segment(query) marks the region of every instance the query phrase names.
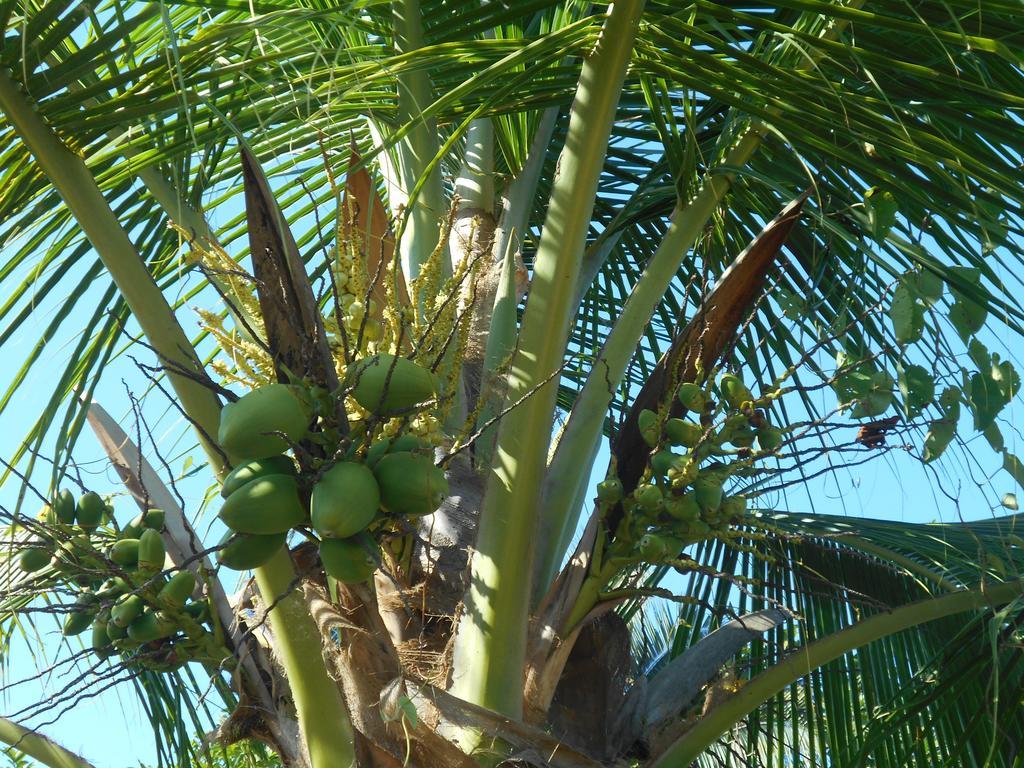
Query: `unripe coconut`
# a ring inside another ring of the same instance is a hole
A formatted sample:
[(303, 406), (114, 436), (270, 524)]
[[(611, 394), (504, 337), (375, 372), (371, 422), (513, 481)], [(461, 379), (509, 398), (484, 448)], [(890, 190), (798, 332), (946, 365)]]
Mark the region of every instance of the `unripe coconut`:
[(93, 531), (100, 525), (106, 512), (106, 506), (102, 498), (94, 492), (90, 491), (86, 493), (79, 499), (75, 513), (76, 520), (80, 527), (87, 532)]
[(138, 594), (128, 594), (120, 598), (111, 609), (110, 613), (111, 619), (111, 623), (119, 627), (127, 627), (142, 611), (145, 606), (143, 599)]
[(396, 437), (378, 440), (371, 444), (367, 451), (364, 463), (371, 468), (385, 455), (389, 453), (397, 453), (415, 451), (427, 451), (430, 447), (428, 442), (419, 436), (410, 434), (403, 434)]
[(777, 428), (770, 426), (765, 426), (757, 430), (757, 439), (759, 447), (763, 451), (774, 452), (780, 448), (784, 440), (783, 433)]
[(102, 620), (98, 618), (92, 622), (92, 631), (91, 646), (94, 652), (101, 658), (106, 658), (114, 651), (111, 647), (111, 642), (107, 632), (109, 620)]
[(140, 571), (151, 574), (155, 573), (163, 568), (166, 552), (162, 537), (155, 529), (145, 529), (138, 540), (137, 560)]
[(237, 465), (224, 479), (221, 489), (221, 496), (225, 498), (249, 482), (257, 478), (272, 474), (289, 475), (296, 475), (295, 466), (292, 460), (286, 455), (276, 455), (244, 462)]
[(178, 629), (176, 622), (156, 612), (146, 609), (128, 625), (127, 634), (130, 639), (136, 642), (145, 643), (164, 638), (176, 633)]
[(730, 373), (725, 373), (719, 381), (719, 389), (723, 397), (732, 408), (739, 409), (743, 403), (752, 401), (752, 394), (739, 377)]
[(380, 492), (381, 506), (391, 514), (416, 517), (431, 514), (441, 505), (449, 490), (448, 481), (441, 469), (435, 466), (430, 456), (418, 453), (405, 452), (388, 454), (378, 461), (373, 470)]
[(153, 508), (146, 511), (142, 516), (142, 524), (144, 528), (159, 531), (163, 530), (165, 523), (166, 515), (164, 510)]
[(229, 531), (222, 539), (216, 556), (219, 564), (230, 569), (241, 571), (256, 568), (267, 562), (284, 546), (287, 534), (283, 532), (275, 534), (260, 535), (254, 534), (240, 534)]
[(684, 543), (676, 537), (667, 534), (649, 533), (640, 538), (639, 544), (640, 555), (649, 562), (657, 562), (669, 558), (675, 558), (683, 548)]
[(700, 508), (705, 511), (710, 511), (717, 510), (721, 504), (723, 494), (722, 483), (718, 477), (705, 475), (699, 475), (694, 482), (694, 491), (696, 500)]
[(115, 541), (108, 552), (109, 559), (118, 565), (127, 568), (135, 567), (138, 564), (140, 539), (123, 539)]
[(650, 460), (650, 464), (653, 475), (657, 477), (666, 477), (671, 469), (683, 467), (688, 459), (682, 455), (674, 453), (666, 448), (655, 453)]
[(719, 515), (723, 520), (728, 521), (738, 522), (742, 520), (746, 513), (747, 507), (747, 500), (745, 496), (741, 495), (737, 495), (726, 498), (721, 504), (719, 511)]
[(24, 572), (31, 573), (37, 571), (49, 564), (51, 558), (51, 554), (49, 550), (41, 547), (32, 547), (22, 551), (19, 556), (18, 561), (19, 566)]
[(377, 565), (372, 553), (376, 546), (371, 537), (363, 535), (345, 539), (332, 539), (322, 541), (320, 545), (320, 556), (325, 572), (342, 583), (357, 583), (367, 581), (372, 575)]
[(183, 570), (173, 575), (161, 589), (157, 597), (157, 602), (162, 606), (169, 609), (179, 609), (183, 607), (195, 589), (196, 583), (195, 577), (191, 571)]
[(73, 610), (66, 618), (62, 628), (62, 634), (66, 637), (76, 636), (80, 634), (90, 627), (95, 616), (96, 611), (91, 611), (83, 607), (76, 606)]
[(666, 434), (671, 444), (692, 448), (697, 445), (704, 433), (704, 428), (697, 424), (676, 418), (672, 418), (667, 421), (665, 427)]
[(53, 503), (52, 508), (57, 521), (65, 525), (71, 525), (75, 522), (76, 506), (73, 496), (69, 490), (65, 489), (59, 492)]
[(375, 517), (381, 504), (381, 494), (372, 470), (364, 464), (352, 462), (339, 462), (324, 473), (313, 489), (311, 497), (311, 520), (314, 528), (323, 538), (347, 538), (365, 529)]
[(735, 446), (741, 448), (752, 448), (755, 437), (755, 432), (749, 425), (745, 424), (734, 429), (730, 436), (730, 442)]
[(649, 513), (658, 511), (664, 502), (662, 491), (656, 485), (650, 484), (641, 484), (634, 492), (634, 497), (639, 507)]
[(233, 462), (263, 458), (284, 453), (294, 443), (302, 439), (308, 431), (311, 415), (307, 405), (299, 398), (293, 388), (287, 385), (275, 383), (262, 386), (242, 396), (238, 401), (227, 405), (222, 409), (218, 441)]
[(599, 483), (596, 488), (597, 496), (599, 501), (605, 504), (615, 504), (622, 500), (624, 490), (621, 482), (618, 477), (614, 475)]
[(295, 477), (288, 475), (269, 475), (250, 481), (230, 495), (221, 508), (219, 515), (226, 525), (234, 531), (243, 533), (262, 534), (282, 533), (305, 522), (307, 514), (300, 501)]
[(694, 492), (690, 492), (681, 496), (669, 498), (665, 504), (665, 510), (669, 515), (675, 519), (688, 522), (698, 519), (700, 515), (700, 510)]
[(435, 398), (439, 389), (438, 379), (433, 373), (411, 360), (388, 354), (379, 354), (356, 362), (348, 373), (346, 383), (353, 388), (352, 395), (363, 408), (381, 415), (389, 415), (410, 410)]
[(657, 413), (648, 409), (642, 409), (638, 415), (637, 421), (638, 429), (645, 443), (652, 448), (657, 446), (660, 441), (660, 427)]
[(697, 462), (691, 458), (684, 463), (669, 470), (668, 477), (671, 485), (674, 490), (681, 490), (693, 483), (697, 477), (699, 472), (699, 467)]
[(703, 390), (697, 384), (690, 382), (684, 382), (679, 387), (677, 391), (677, 398), (682, 405), (689, 411), (700, 413), (704, 410), (706, 399)]

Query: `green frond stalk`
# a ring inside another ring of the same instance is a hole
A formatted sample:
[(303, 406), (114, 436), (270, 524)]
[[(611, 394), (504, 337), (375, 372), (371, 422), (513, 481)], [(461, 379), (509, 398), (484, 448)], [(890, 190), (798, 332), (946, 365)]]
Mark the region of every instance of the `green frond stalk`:
[(514, 252), (509, 246), (504, 257), (491, 314), (484, 359), (480, 398), (481, 405), (477, 421), (481, 432), (475, 447), (476, 458), (480, 466), (490, 466), (493, 456), (495, 434), (497, 430), (496, 424), (489, 424), (500, 412), (504, 391), (504, 379), (501, 375), (501, 370), (515, 350), (517, 324), (515, 271), (516, 263)]
[(460, 208), (492, 213), (495, 199), (494, 184), (494, 128), (490, 118), (478, 118), (471, 122), (466, 133), (466, 146), (462, 166), (455, 184), (455, 191), (459, 198)]
[[(160, 363), (169, 368), (168, 375), (185, 411), (207, 433), (199, 437), (216, 472), (223, 467), (223, 458), (211, 441), (216, 437), (220, 406), (214, 394), (187, 374), (201, 375), (202, 369), (188, 339), (137, 251), (104, 197), (83, 159), (68, 148), (38, 114), (8, 74), (0, 72), (0, 107), (45, 174), (50, 179), (99, 255), (150, 343), (161, 357)], [(182, 370), (186, 375), (175, 373), (174, 368)]]
[(596, 49), (584, 63), (534, 265), (531, 292), (521, 330), (519, 348), (511, 367), (507, 405), (526, 399), (503, 418), (489, 475), (468, 591), (455, 642), (454, 690), (458, 696), (511, 717), (521, 717), (523, 671), (530, 588), (522, 566), (532, 561), (537, 508), (557, 394), (557, 381), (574, 306), (576, 283), (610, 132), (644, 4), (643, 0), (621, 0), (612, 4)]
[(503, 204), (495, 240), (495, 253), (504, 254), (511, 246), (513, 254), (521, 249), (522, 243), (535, 202), (537, 188), (547, 151), (559, 114), (558, 107), (550, 107), (543, 113), (527, 153), (525, 164), (508, 186), (503, 198)]
[[(412, 281), (438, 245), (441, 235), (441, 221), (447, 212), (440, 166), (436, 165), (425, 179), (420, 179), (440, 149), (436, 120), (432, 117), (424, 119), (421, 114), (433, 101), (429, 74), (421, 68), (397, 75), (398, 125), (415, 124), (399, 144), (399, 158), (404, 190), (407, 195), (412, 195), (417, 184), (421, 184), (418, 194), (410, 199), (411, 210), (406, 211), (407, 219), (403, 228), (400, 246), (401, 262), (407, 281)], [(407, 53), (424, 47), (420, 0), (393, 0), (393, 26), (395, 46), (399, 53)], [(443, 261), (446, 270), (450, 263), (446, 257)]]
[(785, 688), (809, 673), (846, 653), (880, 639), (934, 620), (972, 610), (995, 607), (1015, 600), (1024, 594), (1024, 581), (1018, 580), (924, 600), (897, 608), (888, 613), (873, 616), (843, 630), (830, 635), (790, 654), (785, 660), (771, 667), (744, 685), (734, 694), (705, 715), (652, 764), (651, 768), (670, 768), (690, 765), (700, 754), (745, 717)]
[(295, 573), (287, 548), (282, 548), (272, 560), (256, 570), (256, 580), (270, 618), (275, 641), (275, 649), (286, 671), (300, 725), (301, 736), (309, 755), (312, 768), (345, 768), (355, 765), (354, 739), (350, 718), (338, 686), (326, 672), (323, 657), (323, 639), (299, 593), (295, 591)]
[(93, 768), (92, 764), (41, 735), (25, 728), (6, 718), (0, 718), (0, 741), (29, 757), (33, 758), (49, 768)]

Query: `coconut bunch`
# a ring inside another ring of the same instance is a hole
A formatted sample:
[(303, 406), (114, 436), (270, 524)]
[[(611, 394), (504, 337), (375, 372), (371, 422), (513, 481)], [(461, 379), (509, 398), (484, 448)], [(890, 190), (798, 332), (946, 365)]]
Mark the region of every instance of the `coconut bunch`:
[(623, 514), (614, 536), (617, 555), (656, 564), (676, 558), (685, 546), (716, 536), (743, 522), (748, 505), (745, 495), (725, 493), (731, 476), (751, 474), (755, 462), (776, 453), (784, 443), (784, 432), (770, 423), (764, 408), (770, 398), (755, 399), (743, 381), (732, 372), (720, 376), (716, 387), (711, 380), (704, 386), (684, 381), (674, 393), (683, 410), (683, 417), (669, 417), (648, 409), (638, 413), (638, 429), (651, 450), (648, 464), (640, 483), (628, 496), (614, 471), (597, 486), (597, 502), (604, 512), (621, 505)]
[[(317, 542), (325, 573), (339, 581), (351, 584), (367, 580), (379, 564), (381, 540), (406, 529), (412, 520), (434, 512), (449, 490), (443, 471), (435, 465), (431, 440), (402, 428), (436, 406), (441, 384), (434, 372), (405, 357), (382, 353), (359, 359), (348, 366), (345, 382), (337, 393), (277, 383), (260, 386), (224, 408), (218, 440), (234, 467), (220, 488), (225, 501), (218, 515), (230, 530), (217, 551), (220, 565), (237, 570), (256, 568), (269, 561), (285, 544), (292, 530)], [(350, 415), (344, 435), (336, 428), (334, 420), (339, 408)], [(305, 450), (305, 445), (318, 446), (317, 452)]]
[(126, 663), (162, 670), (172, 670), (190, 661), (222, 660), (224, 653), (210, 628), (210, 609), (206, 598), (193, 599), (197, 583), (194, 574), (167, 567), (165, 547), (161, 532), (164, 527), (164, 511), (157, 509), (146, 510), (122, 527), (117, 522), (113, 507), (97, 494), (89, 491), (76, 500), (68, 490), (62, 490), (42, 512), (37, 534), (18, 555), (19, 568), (55, 586), (61, 585), (74, 596), (62, 628), (64, 636), (77, 636), (92, 628), (91, 647), (101, 659), (119, 653)]

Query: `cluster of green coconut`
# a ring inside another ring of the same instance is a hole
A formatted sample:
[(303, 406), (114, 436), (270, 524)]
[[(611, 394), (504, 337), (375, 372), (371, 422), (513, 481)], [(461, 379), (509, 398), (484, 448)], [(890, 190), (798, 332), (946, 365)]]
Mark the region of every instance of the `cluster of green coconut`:
[[(332, 397), (313, 404), (307, 393), (292, 385), (270, 384), (253, 390), (223, 409), (218, 440), (234, 466), (220, 488), (225, 501), (218, 515), (230, 530), (221, 543), (217, 558), (222, 565), (237, 570), (256, 568), (268, 562), (284, 545), (293, 529), (317, 538), (321, 560), (326, 573), (345, 584), (366, 581), (378, 566), (380, 534), (406, 520), (434, 513), (449, 490), (443, 471), (435, 466), (430, 444), (411, 434), (370, 439), (365, 424), (354, 426), (345, 440), (329, 447), (328, 456), (309, 460), (304, 473), (287, 453), (310, 435), (322, 415), (328, 425), (338, 403)], [(361, 408), (374, 415), (376, 422), (417, 412), (437, 397), (437, 376), (410, 359), (379, 353), (350, 367), (341, 395), (350, 394)]]
[(45, 535), (30, 542), (18, 555), (20, 569), (63, 584), (77, 595), (61, 628), (65, 637), (77, 636), (92, 627), (92, 649), (102, 659), (120, 652), (127, 661), (156, 669), (174, 669), (191, 660), (217, 657), (215, 637), (205, 625), (210, 623), (210, 609), (206, 599), (192, 600), (197, 581), (190, 571), (165, 572), (166, 551), (161, 532), (164, 526), (164, 512), (155, 508), (140, 514), (120, 529), (111, 508), (96, 492), (86, 492), (76, 501), (67, 489), (61, 491), (44, 512)]
[(680, 385), (675, 395), (686, 413), (684, 418), (664, 418), (652, 410), (640, 411), (638, 425), (643, 439), (652, 450), (642, 482), (625, 498), (622, 485), (614, 474), (597, 486), (598, 502), (606, 507), (621, 503), (625, 514), (615, 539), (631, 546), (643, 561), (655, 563), (675, 558), (686, 545), (702, 540), (741, 522), (746, 514), (748, 500), (742, 495), (725, 495), (725, 485), (731, 475), (748, 464), (751, 456), (775, 453), (785, 441), (782, 431), (769, 423), (767, 416), (741, 379), (733, 374), (725, 374), (719, 380), (717, 388), (719, 399), (713, 400), (710, 384), (705, 388), (689, 381)]

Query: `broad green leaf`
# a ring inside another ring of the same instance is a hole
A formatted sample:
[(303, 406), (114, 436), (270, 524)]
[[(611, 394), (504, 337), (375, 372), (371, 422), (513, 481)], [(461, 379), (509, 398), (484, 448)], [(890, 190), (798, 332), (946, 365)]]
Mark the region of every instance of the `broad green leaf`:
[(947, 420), (937, 420), (930, 423), (930, 427), (925, 439), (923, 457), (924, 463), (929, 463), (940, 457), (956, 435), (956, 426), (954, 422)]
[(891, 192), (873, 186), (864, 193), (864, 205), (868, 220), (869, 231), (874, 239), (880, 241), (884, 240), (895, 223), (899, 206), (897, 200)]
[(907, 411), (908, 418), (912, 419), (919, 415), (923, 409), (933, 401), (935, 396), (935, 384), (933, 375), (926, 369), (919, 365), (911, 365), (901, 371), (899, 377), (899, 387), (903, 395)]
[(871, 378), (870, 387), (867, 393), (858, 403), (851, 414), (852, 418), (871, 418), (881, 415), (891, 406), (893, 395), (893, 389), (895, 382), (889, 374), (883, 371), (879, 371)]
[(975, 428), (980, 431), (987, 429), (1002, 410), (1008, 404), (1020, 385), (1019, 378), (1009, 361), (994, 363), (997, 358), (993, 357), (993, 364), (988, 368), (973, 374), (970, 380), (970, 402), (975, 418)]
[(917, 270), (906, 275), (905, 279), (919, 299), (929, 306), (936, 304), (942, 298), (944, 287), (943, 279), (929, 270)]
[(962, 299), (956, 301), (949, 309), (949, 318), (962, 340), (966, 341), (983, 328), (988, 312), (985, 307), (969, 299)]
[(1024, 463), (1012, 453), (1004, 450), (1003, 455), (1003, 469), (1009, 473), (1020, 487), (1024, 488)]
[(1000, 452), (1004, 450), (1005, 445), (1002, 433), (997, 422), (994, 421), (986, 427), (983, 433), (987, 441), (995, 451)]
[(902, 281), (894, 290), (889, 312), (897, 342), (903, 346), (920, 340), (923, 332), (924, 324), (924, 307), (918, 304), (912, 290)]

